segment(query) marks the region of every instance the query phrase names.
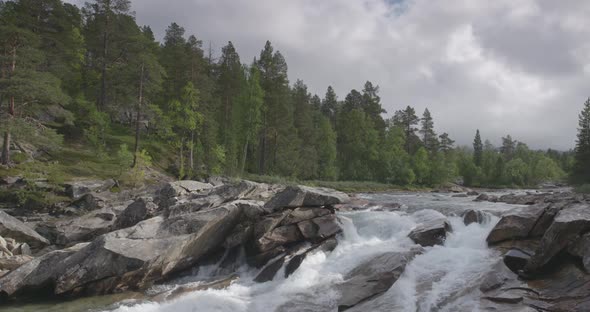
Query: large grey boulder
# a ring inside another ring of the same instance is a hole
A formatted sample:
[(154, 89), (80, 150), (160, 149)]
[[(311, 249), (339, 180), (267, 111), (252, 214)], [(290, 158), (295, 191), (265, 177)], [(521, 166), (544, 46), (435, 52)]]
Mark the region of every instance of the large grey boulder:
[(69, 248), (50, 252), (40, 257), (34, 259), (28, 262), (0, 278), (0, 292), (10, 296), (27, 292), (32, 292), (54, 282), (66, 269), (71, 263), (65, 260), (84, 247), (89, 243), (84, 243), (73, 246)]
[(324, 188), (318, 188), (303, 186), (289, 186), (271, 198), (267, 203), (265, 207), (271, 210), (279, 210), (285, 208), (308, 207), (330, 206), (347, 203), (351, 200), (347, 194), (332, 189)]
[(547, 264), (562, 251), (565, 250), (579, 240), (582, 235), (590, 231), (590, 205), (586, 204), (575, 204), (575, 205), (562, 209), (555, 217), (552, 223), (543, 236), (540, 244), (535, 253), (531, 258), (525, 269), (528, 273), (537, 271)]
[(439, 212), (432, 210), (426, 209), (414, 213), (413, 217), (418, 223), (416, 227), (408, 234), (408, 237), (418, 244), (425, 247), (427, 246), (442, 245), (446, 239), (447, 232), (451, 232), (452, 228), (447, 218)]
[(12, 238), (19, 242), (25, 242), (33, 248), (41, 248), (47, 245), (49, 245), (49, 241), (34, 230), (22, 222), (15, 218), (9, 215), (2, 211), (0, 211), (0, 236)]
[(537, 222), (543, 214), (547, 204), (543, 204), (539, 205), (535, 205), (523, 207), (518, 207), (503, 214), (500, 220), (492, 230), (486, 239), (489, 244), (495, 244), (506, 240), (521, 239), (527, 238)]
[(10, 294), (21, 291), (26, 292), (29, 285), (26, 281), (41, 281), (52, 287), (55, 294), (76, 294), (83, 293), (87, 295), (109, 293), (119, 290), (143, 288), (148, 287), (155, 281), (162, 279), (175, 272), (189, 268), (206, 255), (221, 246), (226, 236), (236, 224), (241, 215), (241, 209), (230, 203), (215, 209), (165, 219), (162, 215), (141, 222), (134, 226), (102, 235), (86, 246), (72, 253), (68, 252), (64, 257), (63, 252), (51, 252), (39, 258), (43, 264), (52, 263), (55, 267), (43, 266), (47, 272), (36, 269), (39, 265), (32, 265), (16, 274), (11, 273), (0, 280), (0, 290)]
[(364, 262), (351, 271), (344, 277), (344, 281), (336, 287), (342, 296), (338, 300), (338, 310), (343, 311), (360, 303), (383, 293), (389, 289), (397, 280), (403, 272), (406, 266), (421, 250), (419, 249), (415, 249), (405, 252), (389, 252), (378, 255)]
[(487, 213), (480, 210), (471, 209), (464, 211), (461, 215), (461, 216), (465, 225), (468, 225), (472, 223), (476, 223), (483, 224), (488, 222), (491, 220), (491, 216)]
[(143, 198), (139, 198), (129, 205), (117, 216), (116, 220), (113, 225), (115, 229), (119, 229), (128, 227), (133, 226), (141, 221), (145, 219), (149, 216), (154, 216), (155, 213), (158, 207), (152, 200), (151, 198), (141, 197)]
[(307, 239), (313, 242), (320, 241), (341, 232), (341, 229), (334, 214), (327, 215), (304, 221), (297, 223), (297, 225), (303, 236)]
[(578, 240), (568, 247), (568, 252), (573, 255), (579, 257), (582, 261), (584, 268), (587, 273), (590, 273), (590, 233), (586, 233)]
[(55, 292), (59, 294), (77, 290), (81, 287), (91, 291), (94, 284), (98, 284), (100, 292), (111, 292), (123, 286), (144, 288), (150, 286), (152, 282), (159, 280), (175, 272), (183, 270), (195, 264), (200, 258), (219, 247), (241, 216), (241, 211), (236, 205), (227, 204), (218, 208), (206, 211), (193, 213), (166, 219), (160, 216), (143, 221), (132, 227), (112, 232), (102, 236), (74, 255), (77, 265), (68, 270), (57, 280)]

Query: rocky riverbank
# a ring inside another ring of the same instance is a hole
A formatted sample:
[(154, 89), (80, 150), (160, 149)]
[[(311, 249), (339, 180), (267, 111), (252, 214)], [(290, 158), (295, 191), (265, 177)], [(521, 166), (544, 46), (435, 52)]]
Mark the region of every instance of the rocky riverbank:
[(13, 300), (46, 294), (65, 297), (98, 295), (133, 290), (145, 290), (155, 284), (177, 276), (213, 259), (224, 256), (223, 266), (231, 268), (238, 252), (245, 251), (248, 264), (261, 270), (256, 280), (262, 282), (272, 279), (284, 263), (288, 266), (287, 275), (295, 271), (307, 254), (316, 250), (332, 250), (336, 245), (335, 235), (341, 231), (332, 207), (349, 201), (348, 195), (329, 189), (303, 187), (285, 187), (244, 181), (216, 185), (194, 181), (169, 182), (159, 187), (124, 193), (111, 193), (95, 182), (95, 187), (75, 185), (66, 186), (73, 200), (64, 210), (89, 211), (78, 216), (29, 216), (30, 222), (24, 217), (20, 220), (0, 211), (0, 267), (3, 275), (0, 279), (0, 292), (4, 301)]

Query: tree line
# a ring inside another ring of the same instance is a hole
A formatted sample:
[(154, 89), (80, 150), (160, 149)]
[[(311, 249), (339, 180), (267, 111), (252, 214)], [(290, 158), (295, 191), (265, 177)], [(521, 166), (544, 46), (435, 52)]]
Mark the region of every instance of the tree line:
[(10, 147), (25, 141), (52, 150), (64, 140), (82, 142), (101, 152), (108, 152), (106, 136), (122, 127), (134, 135), (134, 167), (144, 152), (144, 141), (160, 141), (174, 151), (174, 160), (167, 170), (181, 178), (220, 174), (234, 176), (246, 174), (275, 175), (300, 179), (376, 181), (400, 185), (437, 185), (463, 177), (465, 184), (487, 186), (532, 185), (542, 181), (560, 179), (573, 165), (573, 155), (554, 151), (534, 151), (509, 136), (502, 139), (502, 146), (497, 148), (487, 141), (483, 143), (478, 130), (472, 149), (456, 147), (447, 133), (436, 134), (432, 115), (427, 108), (419, 118), (411, 106), (395, 111), (390, 119), (385, 119), (378, 86), (368, 80), (360, 90), (352, 90), (342, 99), (338, 98), (334, 89), (329, 86), (324, 95), (312, 95), (303, 81), (290, 82), (286, 59), (268, 40), (253, 62), (243, 62), (231, 41), (222, 48), (219, 56), (194, 35), (188, 35), (183, 27), (175, 23), (170, 24), (161, 43), (156, 40), (150, 27), (137, 25), (129, 0), (96, 0), (86, 3), (82, 8), (56, 0), (0, 1), (0, 105), (3, 139), (2, 164), (10, 164)]

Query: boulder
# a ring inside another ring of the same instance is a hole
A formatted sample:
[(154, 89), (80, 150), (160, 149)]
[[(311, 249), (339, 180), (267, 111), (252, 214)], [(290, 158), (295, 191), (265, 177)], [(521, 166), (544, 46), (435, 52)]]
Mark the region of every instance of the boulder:
[(99, 200), (92, 194), (84, 194), (76, 200), (69, 205), (69, 208), (75, 208), (70, 211), (80, 212), (81, 211), (91, 211), (100, 208), (100, 200)]
[(521, 239), (527, 238), (535, 225), (544, 212), (546, 205), (532, 205), (534, 206), (518, 207), (503, 214), (500, 220), (492, 230), (486, 239), (489, 244), (495, 244), (506, 240)]
[(522, 250), (516, 249), (511, 249), (504, 255), (503, 260), (505, 265), (513, 272), (517, 274), (521, 273), (524, 268), (532, 256), (526, 252)]
[(231, 201), (243, 199), (246, 200), (258, 200), (266, 201), (278, 191), (280, 187), (263, 183), (258, 183), (246, 180), (242, 180), (237, 183), (227, 183), (212, 190), (211, 194), (219, 196), (227, 201)]
[(269, 262), (254, 279), (255, 282), (260, 283), (271, 281), (279, 270), (280, 270), (284, 263), (285, 262), (286, 254), (284, 254), (279, 257)]
[(330, 214), (331, 214), (331, 210), (320, 208), (296, 208), (287, 215), (281, 222), (282, 225), (294, 224)]
[(450, 197), (457, 198), (465, 198), (469, 196), (466, 194), (455, 194)]
[(523, 194), (519, 195), (513, 194), (506, 194), (508, 195), (503, 195), (498, 198), (497, 202), (503, 202), (508, 204), (523, 205), (532, 205), (543, 202), (545, 198), (546, 194)]
[(389, 252), (378, 255), (364, 262), (345, 275), (344, 281), (335, 287), (342, 294), (338, 300), (338, 310), (343, 311), (360, 303), (368, 299), (379, 295), (385, 292), (394, 284), (404, 271), (405, 267), (420, 251), (420, 248), (405, 252)]
[(30, 261), (0, 278), (0, 292), (10, 296), (27, 292), (33, 293), (37, 290), (55, 281), (66, 269), (72, 263), (64, 261), (69, 257), (84, 247), (89, 243), (82, 243), (66, 249), (53, 251)]
[(11, 271), (16, 269), (25, 263), (26, 263), (33, 259), (30, 255), (12, 255), (14, 256), (4, 257), (0, 257), (0, 270), (6, 270)]
[(196, 181), (185, 180), (179, 181), (169, 182), (165, 183), (163, 187), (158, 191), (159, 201), (159, 205), (160, 209), (166, 209), (171, 206), (178, 202), (178, 197), (201, 194), (210, 191), (213, 187), (213, 185), (206, 183)]
[(62, 246), (67, 246), (82, 242), (90, 241), (103, 234), (107, 233), (112, 230), (116, 215), (110, 208), (104, 208), (87, 213), (80, 217), (62, 220), (44, 222), (37, 225), (36, 230), (55, 244)]
[(207, 254), (220, 247), (224, 240), (241, 216), (240, 209), (231, 203), (215, 209), (165, 219), (160, 216), (143, 221), (132, 227), (105, 234), (71, 257), (76, 262), (76, 266), (62, 274), (57, 281), (55, 291), (58, 294), (84, 290), (94, 293), (109, 293), (119, 289), (148, 287), (155, 281), (162, 279), (171, 274), (191, 267)]
[[(42, 280), (51, 287), (54, 294), (81, 294), (92, 295), (110, 293), (120, 290), (146, 288), (154, 282), (167, 277), (171, 274), (191, 267), (204, 256), (220, 247), (226, 236), (239, 220), (241, 212), (237, 206), (230, 203), (215, 209), (166, 219), (160, 216), (145, 220), (132, 227), (119, 230), (102, 235), (86, 246), (65, 256), (51, 252), (41, 257), (41, 261), (50, 256), (52, 263), (56, 264), (52, 257), (57, 257), (59, 264), (51, 269), (45, 268), (48, 272), (41, 272), (34, 267), (24, 270), (18, 276), (18, 280)], [(11, 280), (11, 273), (0, 280), (0, 290), (10, 295), (20, 290), (25, 291), (26, 283)]]
[(297, 223), (297, 226), (305, 238), (313, 242), (321, 241), (342, 231), (339, 225), (336, 217), (333, 213), (329, 215), (327, 215), (309, 220), (304, 221)]
[(578, 240), (567, 249), (570, 254), (580, 258), (586, 272), (590, 274), (590, 233), (586, 233)]
[(483, 224), (489, 222), (491, 218), (490, 215), (484, 212), (479, 210), (470, 209), (465, 211), (461, 214), (461, 216), (465, 225), (468, 225), (472, 223), (476, 223)]
[(573, 245), (575, 242), (579, 241), (581, 236), (590, 230), (590, 204), (576, 204), (563, 209), (557, 213), (552, 223), (543, 236), (540, 244), (535, 253), (531, 258), (525, 269), (528, 273), (537, 271), (547, 264), (562, 251)]
[(479, 195), (478, 195), (474, 201), (488, 201), (490, 198), (491, 197), (487, 194), (483, 193)]
[(0, 177), (0, 185), (6, 185), (10, 186), (22, 181), (22, 177), (16, 176), (7, 176), (3, 177)]
[(416, 243), (424, 247), (429, 246), (439, 245), (443, 244), (446, 238), (447, 232), (452, 231), (452, 228), (446, 217), (437, 211), (427, 209), (416, 212), (413, 216), (418, 222), (417, 226), (409, 233), (408, 237), (412, 239)]
[(350, 201), (349, 196), (345, 193), (326, 188), (316, 188), (304, 186), (289, 186), (274, 196), (266, 203), (265, 207), (270, 210), (276, 211), (285, 208), (308, 207), (312, 207), (329, 206), (346, 203)]
[(106, 191), (116, 186), (116, 182), (112, 179), (109, 179), (104, 181), (100, 180), (76, 181), (65, 184), (65, 191), (68, 196), (73, 199), (78, 199), (84, 195), (94, 192), (98, 193)]
[(117, 217), (114, 223), (114, 228), (119, 229), (128, 227), (133, 226), (139, 222), (144, 220), (149, 216), (153, 216), (158, 207), (153, 202), (150, 198), (139, 198), (122, 211)]
[(297, 242), (303, 239), (302, 233), (300, 231), (297, 225), (286, 225), (275, 228), (266, 233), (260, 238), (256, 242), (257, 249), (261, 252), (265, 252), (270, 250), (276, 247), (284, 245), (290, 243)]
[(30, 246), (34, 248), (41, 248), (47, 245), (49, 245), (49, 241), (34, 230), (22, 222), (15, 218), (9, 215), (2, 211), (0, 211), (0, 236), (12, 238), (20, 242), (26, 242)]
[(32, 254), (32, 252), (29, 245), (26, 243), (19, 243), (21, 244), (16, 244), (11, 250), (12, 254), (15, 255), (20, 255), (31, 256)]
[(472, 191), (474, 190), (467, 192), (467, 195), (470, 196), (477, 196), (480, 194), (476, 191)]

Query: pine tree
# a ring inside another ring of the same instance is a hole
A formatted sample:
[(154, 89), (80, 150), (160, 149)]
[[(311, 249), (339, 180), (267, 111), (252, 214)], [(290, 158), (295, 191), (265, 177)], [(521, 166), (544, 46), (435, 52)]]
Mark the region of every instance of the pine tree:
[(446, 132), (440, 135), (439, 136), (439, 140), (440, 144), (439, 146), (440, 150), (446, 154), (450, 152), (453, 148), (455, 141), (453, 140), (449, 137), (448, 132), (447, 134)]
[(433, 119), (428, 109), (426, 108), (423, 114), (421, 121), (421, 128), (419, 131), (422, 135), (422, 139), (425, 149), (431, 154), (435, 153), (438, 149), (439, 145), (436, 134), (434, 131)]
[(514, 141), (510, 135), (505, 136), (507, 137), (502, 137), (502, 145), (500, 148), (501, 153), (502, 153), (507, 161), (512, 159), (514, 155), (516, 148), (517, 143), (515, 140)]
[(576, 144), (575, 153), (575, 160), (573, 169), (571, 173), (571, 180), (575, 183), (581, 184), (582, 183), (590, 183), (590, 98), (584, 103), (584, 107), (579, 116), (579, 124)]
[(379, 90), (379, 86), (374, 86), (369, 80), (364, 85), (362, 97), (363, 95), (362, 105), (365, 112), (372, 120), (374, 124), (376, 129), (381, 137), (383, 137), (385, 133), (386, 124), (384, 120), (381, 115), (382, 114), (387, 112), (382, 108), (380, 101), (380, 97), (378, 96)]
[(415, 110), (411, 107), (407, 105), (406, 109), (396, 111), (393, 118), (393, 124), (403, 129), (406, 139), (405, 146), (407, 154), (412, 154), (416, 151), (419, 144), (420, 140), (416, 134), (417, 128), (415, 127), (418, 123), (420, 119), (416, 115)]
[(330, 85), (327, 89), (325, 96), (322, 102), (321, 108), (321, 112), (327, 117), (328, 117), (334, 127), (336, 123), (336, 118), (338, 111), (338, 102), (336, 94)]
[(121, 57), (112, 52), (122, 50), (118, 45), (125, 42), (125, 39), (118, 35), (115, 30), (125, 29), (118, 24), (122, 19), (129, 18), (131, 4), (130, 0), (96, 0), (92, 3), (86, 3), (85, 12), (90, 30), (89, 32), (102, 39), (94, 41), (101, 43), (94, 49), (90, 49), (99, 60), (100, 74), (100, 90), (96, 106), (100, 109), (105, 109), (108, 105), (108, 77), (108, 67)]
[(477, 129), (476, 132), (473, 144), (474, 154), (473, 159), (474, 157), (474, 164), (479, 167), (481, 167), (482, 163), (483, 151), (483, 145), (480, 134), (479, 129)]

